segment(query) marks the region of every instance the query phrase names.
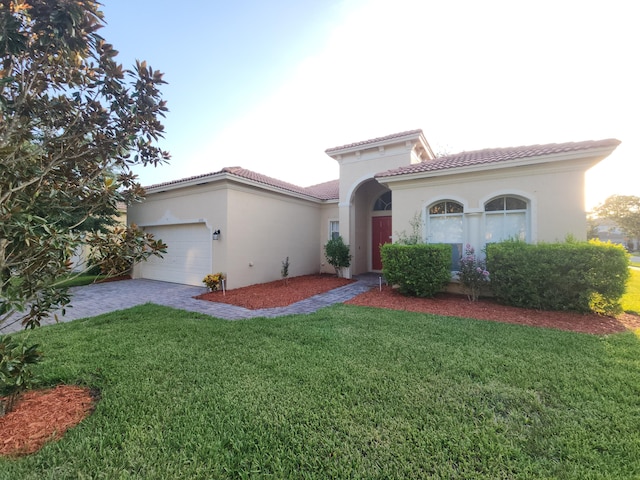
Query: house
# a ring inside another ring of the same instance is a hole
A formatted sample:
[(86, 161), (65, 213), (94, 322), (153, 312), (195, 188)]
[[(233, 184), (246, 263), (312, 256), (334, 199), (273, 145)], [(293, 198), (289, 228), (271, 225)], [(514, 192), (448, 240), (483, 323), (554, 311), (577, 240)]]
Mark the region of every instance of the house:
[(615, 221), (605, 218), (595, 218), (590, 222), (593, 229), (592, 236), (604, 242), (609, 242), (622, 245), (632, 251), (638, 250), (640, 243), (640, 239), (636, 238), (630, 237), (619, 227)]
[(585, 240), (587, 228), (584, 204), (584, 173), (608, 155), (621, 143), (615, 139), (480, 150), (436, 158), (421, 130), (413, 130), (328, 149), (326, 153), (339, 163), (339, 180), (304, 188), (238, 167), (225, 168), (219, 171), (146, 187), (146, 200), (129, 208), (128, 219), (164, 241), (169, 247), (164, 259), (153, 258), (134, 267), (134, 277), (198, 285), (207, 273), (224, 272), (227, 277), (227, 288), (235, 288), (279, 279), (282, 260), (290, 258), (290, 276), (332, 271), (324, 259), (323, 246), (331, 236), (341, 235), (350, 248), (353, 258), (348, 275), (381, 270), (379, 246), (409, 233), (418, 220), (419, 234), (425, 242), (452, 244), (458, 253), (467, 242), (480, 249), (487, 243), (514, 237), (529, 242), (562, 240), (569, 234)]

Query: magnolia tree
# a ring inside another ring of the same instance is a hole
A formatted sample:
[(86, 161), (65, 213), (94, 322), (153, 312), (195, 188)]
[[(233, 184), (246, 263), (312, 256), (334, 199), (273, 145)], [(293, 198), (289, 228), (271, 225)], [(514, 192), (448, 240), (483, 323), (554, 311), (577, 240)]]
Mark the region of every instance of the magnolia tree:
[(159, 119), (167, 110), (159, 90), (163, 75), (140, 61), (131, 69), (125, 69), (115, 59), (118, 52), (98, 34), (104, 22), (98, 2), (86, 0), (0, 0), (0, 325), (18, 321), (25, 327), (36, 327), (44, 316), (69, 302), (69, 294), (55, 283), (69, 270), (72, 253), (86, 244), (94, 261), (112, 275), (164, 250), (163, 243), (131, 227), (86, 234), (87, 223), (115, 211), (117, 201), (137, 201), (143, 193), (131, 169), (135, 165), (157, 165), (168, 160), (169, 155), (156, 145), (164, 129)]

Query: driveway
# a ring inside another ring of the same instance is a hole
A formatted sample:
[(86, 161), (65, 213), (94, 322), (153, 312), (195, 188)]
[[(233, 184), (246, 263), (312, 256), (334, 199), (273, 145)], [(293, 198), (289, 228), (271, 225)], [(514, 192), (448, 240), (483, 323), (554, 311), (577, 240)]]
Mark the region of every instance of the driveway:
[[(251, 310), (231, 305), (194, 299), (193, 297), (206, 292), (206, 288), (144, 279), (127, 280), (95, 284), (69, 289), (72, 294), (71, 303), (72, 307), (67, 308), (64, 316), (58, 311), (59, 321), (66, 322), (129, 308), (146, 303), (152, 303), (229, 320), (237, 320), (258, 317), (274, 317), (292, 314), (307, 314), (332, 304), (344, 302), (370, 289), (374, 284), (372, 278), (363, 278), (356, 282), (285, 307), (256, 310)], [(0, 328), (0, 333), (4, 334), (21, 330), (20, 323), (11, 324), (10, 321)], [(56, 324), (53, 315), (43, 321), (42, 325)]]

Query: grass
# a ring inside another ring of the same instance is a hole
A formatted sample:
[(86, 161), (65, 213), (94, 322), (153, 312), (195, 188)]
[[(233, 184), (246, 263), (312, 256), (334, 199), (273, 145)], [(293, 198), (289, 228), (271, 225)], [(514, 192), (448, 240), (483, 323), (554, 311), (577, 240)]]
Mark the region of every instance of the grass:
[(94, 414), (55, 443), (28, 457), (16, 460), (0, 459), (0, 479), (131, 478), (439, 478), (455, 479), (606, 478), (637, 478), (640, 474), (640, 339), (631, 333), (598, 336), (496, 323), (341, 305), (323, 309), (313, 315), (229, 322), (153, 305), (144, 306), (33, 331), (31, 338), (41, 343), (47, 357), (37, 370), (44, 384), (79, 383), (101, 388), (102, 398)]
[(625, 293), (621, 300), (621, 304), (624, 311), (630, 313), (634, 313), (640, 316), (640, 270), (630, 269), (630, 278), (627, 284), (626, 292)]
[(88, 274), (71, 274), (64, 280), (60, 282), (59, 286), (71, 287), (88, 285), (100, 280), (107, 278), (107, 277), (103, 275), (98, 275)]

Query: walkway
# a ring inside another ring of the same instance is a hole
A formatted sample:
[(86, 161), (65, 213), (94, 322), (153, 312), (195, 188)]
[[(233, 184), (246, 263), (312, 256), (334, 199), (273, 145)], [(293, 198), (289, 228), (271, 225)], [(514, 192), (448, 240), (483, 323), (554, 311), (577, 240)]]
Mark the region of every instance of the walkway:
[[(206, 288), (144, 279), (129, 280), (94, 284), (70, 289), (72, 294), (71, 307), (66, 309), (66, 314), (62, 316), (60, 311), (56, 312), (61, 323), (129, 308), (146, 303), (151, 303), (204, 314), (228, 320), (238, 320), (259, 317), (275, 317), (294, 314), (308, 314), (331, 305), (344, 302), (378, 285), (379, 277), (373, 273), (356, 277), (357, 282), (309, 298), (285, 307), (251, 310), (237, 306), (194, 299), (193, 297), (206, 292)], [(20, 324), (9, 321), (0, 328), (0, 333), (4, 334), (21, 330)], [(56, 324), (53, 315), (43, 321), (42, 325)]]

